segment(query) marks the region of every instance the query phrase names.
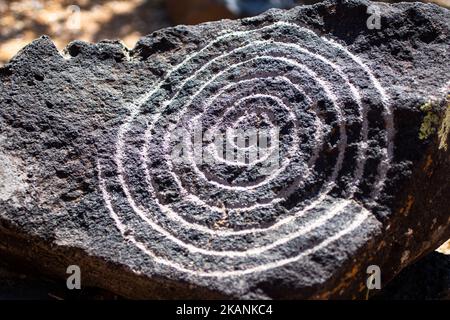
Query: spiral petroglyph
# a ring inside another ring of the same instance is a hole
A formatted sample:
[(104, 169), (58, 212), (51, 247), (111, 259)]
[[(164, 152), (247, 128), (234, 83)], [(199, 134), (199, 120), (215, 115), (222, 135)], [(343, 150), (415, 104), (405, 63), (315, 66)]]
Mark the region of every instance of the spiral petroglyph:
[[(0, 161), (0, 253), (3, 259), (36, 265), (45, 275), (61, 275), (61, 266), (76, 265), (86, 271), (82, 287), (95, 287), (129, 299), (368, 299), (368, 267), (377, 265), (382, 272), (382, 288), (419, 257), (425, 256), (450, 238), (449, 210), (450, 166), (448, 102), (450, 26), (450, 10), (420, 3), (378, 4), (365, 0), (338, 1), (326, 0), (312, 5), (302, 5), (289, 10), (271, 10), (255, 17), (165, 28), (141, 38), (133, 49), (126, 48), (118, 41), (85, 42), (77, 40), (68, 45), (62, 56), (50, 38), (43, 36), (28, 45), (0, 70), (0, 157), (12, 161)], [(381, 19), (381, 29), (367, 29), (368, 7), (376, 6)]]
[[(301, 260), (358, 229), (370, 214), (367, 208), (376, 200), (385, 183), (393, 149), (393, 117), (387, 96), (382, 86), (362, 60), (337, 43), (293, 23), (278, 22), (255, 30), (226, 32), (190, 56), (167, 73), (166, 78), (129, 106), (129, 115), (111, 139), (114, 158), (100, 157), (98, 161), (100, 185), (106, 205), (121, 234), (156, 262), (193, 275), (205, 277), (231, 277), (269, 270)], [(265, 128), (272, 134), (277, 131), (277, 142), (271, 137), (266, 156), (245, 161), (226, 158), (211, 137), (204, 137), (199, 153), (215, 161), (197, 162), (195, 155), (198, 151), (193, 132), (200, 129), (202, 136), (216, 136), (231, 128), (245, 130), (252, 127)], [(181, 140), (183, 147), (183, 161), (177, 161), (174, 150)], [(183, 134), (175, 140), (173, 133), (181, 129)], [(384, 116), (380, 122), (374, 114)]]

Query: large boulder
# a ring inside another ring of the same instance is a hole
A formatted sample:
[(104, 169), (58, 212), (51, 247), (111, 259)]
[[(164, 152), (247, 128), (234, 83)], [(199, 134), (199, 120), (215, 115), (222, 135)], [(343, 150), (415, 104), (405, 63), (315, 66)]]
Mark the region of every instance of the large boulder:
[[(357, 0), (353, 1), (329, 1), (288, 11), (274, 10), (253, 18), (163, 29), (141, 39), (134, 49), (128, 50), (118, 42), (108, 41), (92, 44), (73, 41), (61, 55), (48, 37), (39, 38), (16, 55), (0, 72), (0, 252), (2, 259), (15, 258), (41, 271), (65, 279), (68, 265), (80, 266), (83, 286), (97, 286), (131, 298), (365, 298), (368, 266), (379, 266), (383, 285), (410, 263), (431, 251), (450, 238), (450, 153), (449, 146), (450, 110), (447, 99), (450, 76), (450, 12), (435, 5), (414, 3), (393, 5)], [(248, 130), (253, 127), (270, 133), (265, 147), (259, 145), (258, 157), (238, 159), (223, 154), (219, 145), (233, 145), (250, 152), (254, 144), (223, 134), (229, 128)]]

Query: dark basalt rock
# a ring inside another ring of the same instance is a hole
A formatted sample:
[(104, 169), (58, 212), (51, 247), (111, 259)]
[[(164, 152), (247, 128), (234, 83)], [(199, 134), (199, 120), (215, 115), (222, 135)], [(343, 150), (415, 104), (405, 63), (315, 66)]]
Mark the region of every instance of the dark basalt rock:
[[(363, 1), (330, 1), (285, 11), (273, 10), (254, 18), (164, 29), (141, 39), (131, 52), (117, 42), (106, 41), (96, 44), (72, 42), (62, 56), (47, 36), (32, 42), (0, 71), (0, 250), (2, 257), (15, 257), (45, 273), (65, 277), (67, 265), (80, 265), (83, 285), (103, 288), (131, 298), (365, 298), (368, 265), (381, 267), (383, 285), (414, 260), (431, 251), (450, 237), (450, 152), (448, 146), (450, 113), (447, 100), (450, 70), (450, 11), (437, 6), (414, 3), (393, 5)], [(215, 129), (217, 133), (234, 126), (242, 128), (279, 128), (278, 165), (273, 168), (265, 162), (239, 163), (216, 155), (210, 138), (204, 139), (203, 151), (217, 161), (196, 163), (193, 131)], [(367, 29), (367, 6), (375, 6), (381, 14), (381, 29)], [(176, 142), (182, 142), (184, 161), (177, 161)]]

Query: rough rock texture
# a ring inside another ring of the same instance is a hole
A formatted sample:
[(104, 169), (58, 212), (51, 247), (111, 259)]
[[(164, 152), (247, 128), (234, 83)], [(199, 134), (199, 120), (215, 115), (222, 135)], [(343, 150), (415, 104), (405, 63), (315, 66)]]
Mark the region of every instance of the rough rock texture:
[[(101, 287), (129, 298), (365, 298), (368, 265), (380, 265), (384, 284), (406, 266), (450, 238), (449, 192), (450, 152), (448, 145), (450, 114), (447, 99), (450, 76), (450, 12), (435, 5), (413, 4), (390, 5), (363, 1), (332, 1), (285, 11), (275, 10), (254, 18), (164, 29), (144, 38), (130, 52), (117, 42), (86, 43), (73, 41), (62, 56), (46, 36), (34, 41), (0, 71), (0, 254), (31, 264), (39, 271), (64, 277), (68, 264), (81, 266), (83, 285)], [(247, 163), (222, 158), (209, 136), (204, 138), (202, 148), (214, 161), (196, 163), (195, 130), (221, 132), (230, 127), (279, 129), (278, 166), (268, 166), (265, 161)], [(367, 29), (367, 6), (373, 5), (381, 12), (381, 30)], [(183, 162), (177, 156), (179, 142), (183, 147)]]

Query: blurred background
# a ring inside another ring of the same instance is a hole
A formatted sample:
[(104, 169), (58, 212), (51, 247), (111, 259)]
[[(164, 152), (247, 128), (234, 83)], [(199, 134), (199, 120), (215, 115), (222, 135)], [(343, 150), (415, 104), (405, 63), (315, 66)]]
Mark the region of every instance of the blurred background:
[[(232, 19), (242, 17), (256, 15), (274, 7), (281, 8), (290, 8), (297, 5), (320, 2), (316, 0), (128, 0), (124, 1), (114, 0), (28, 0), (16, 1), (0, 0), (0, 65), (6, 63), (24, 46), (34, 39), (44, 34), (49, 35), (61, 51), (72, 40), (77, 39), (92, 42), (96, 42), (103, 39), (121, 39), (127, 47), (132, 48), (140, 37), (161, 28), (179, 24), (191, 24), (228, 18)], [(450, 9), (450, 0), (422, 0), (426, 2), (434, 2)], [(384, 0), (388, 2), (400, 2), (389, 0)]]

